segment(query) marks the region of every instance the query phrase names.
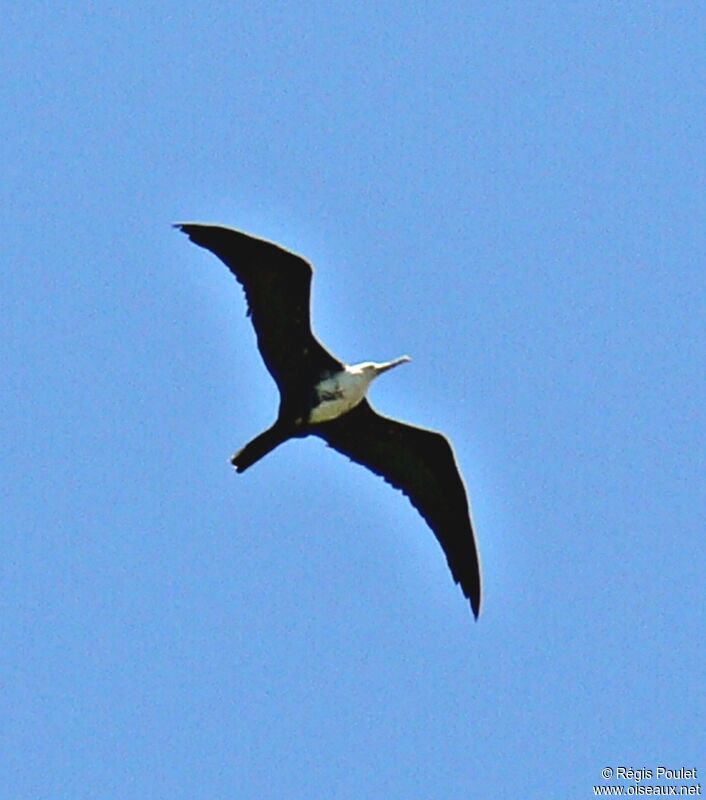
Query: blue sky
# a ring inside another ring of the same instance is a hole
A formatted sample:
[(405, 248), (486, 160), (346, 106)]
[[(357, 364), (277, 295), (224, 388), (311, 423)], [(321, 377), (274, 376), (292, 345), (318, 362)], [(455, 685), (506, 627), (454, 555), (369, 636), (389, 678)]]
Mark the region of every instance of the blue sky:
[[(310, 798), (591, 797), (604, 766), (706, 768), (704, 687), (706, 374), (706, 202), (706, 14), (697, 3), (227, 3), (29, 4), (7, 8), (1, 36), (2, 374), (2, 750), (0, 761), (6, 798)], [(222, 265), (169, 227), (188, 219), (225, 223), (283, 243), (315, 263), (314, 316), (318, 335), (345, 361), (384, 360), (409, 352), (414, 362), (375, 383), (371, 402), (386, 413), (445, 431), (452, 440), (471, 495), (484, 569), (484, 610), (475, 624), (431, 533), (401, 495), (315, 440), (288, 443), (241, 477), (227, 464), (230, 455), (275, 418), (277, 393), (259, 358), (241, 293)]]

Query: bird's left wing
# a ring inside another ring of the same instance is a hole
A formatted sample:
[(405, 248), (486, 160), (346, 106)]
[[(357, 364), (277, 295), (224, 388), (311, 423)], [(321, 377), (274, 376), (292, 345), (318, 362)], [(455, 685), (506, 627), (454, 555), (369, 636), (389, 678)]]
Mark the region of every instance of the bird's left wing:
[(310, 319), (310, 292), (312, 268), (305, 259), (273, 243), (227, 227), (197, 223), (178, 223), (174, 226), (186, 234), (194, 243), (211, 251), (223, 261), (244, 289), (260, 352), (267, 368), (282, 392), (292, 380), (292, 371), (298, 381), (307, 369), (311, 374), (304, 377), (314, 380), (324, 370), (336, 371), (342, 369), (342, 363), (324, 348), (312, 333)]
[(481, 599), (481, 578), (479, 561), (465, 488), (449, 442), (441, 433), (412, 426), (380, 415), (372, 409), (367, 400), (363, 400), (357, 407), (337, 419), (314, 426), (311, 432), (322, 438), (332, 447), (381, 476), (389, 483), (404, 492), (434, 532), (443, 549), (453, 576), (470, 602), (474, 615), (478, 617)]

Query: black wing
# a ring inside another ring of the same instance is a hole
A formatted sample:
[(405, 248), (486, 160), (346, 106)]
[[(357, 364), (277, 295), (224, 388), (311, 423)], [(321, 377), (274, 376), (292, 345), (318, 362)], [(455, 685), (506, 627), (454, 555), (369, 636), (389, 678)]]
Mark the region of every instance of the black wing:
[(225, 263), (244, 289), (250, 315), (257, 337), (258, 347), (266, 366), (281, 391), (289, 385), (318, 378), (322, 371), (336, 371), (343, 368), (343, 364), (325, 349), (313, 335), (310, 322), (310, 292), (312, 269), (307, 261), (275, 244), (226, 227), (192, 223), (179, 223), (174, 226), (187, 234), (192, 242), (211, 251)]
[(433, 530), (445, 553), (453, 577), (469, 600), (476, 619), (479, 613), (481, 596), (481, 579), (479, 562), (466, 493), (450, 444), (440, 433), (412, 426), (380, 415), (372, 409), (366, 399), (356, 407), (337, 419), (313, 427), (312, 432), (322, 438), (332, 447), (381, 476), (389, 483), (404, 492)]

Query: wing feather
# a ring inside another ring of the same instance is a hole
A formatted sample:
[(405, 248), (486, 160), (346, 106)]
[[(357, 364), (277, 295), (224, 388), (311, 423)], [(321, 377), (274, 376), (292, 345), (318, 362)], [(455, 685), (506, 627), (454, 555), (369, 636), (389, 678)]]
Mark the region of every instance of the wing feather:
[(354, 461), (368, 468), (405, 494), (434, 532), (445, 554), (453, 577), (469, 600), (475, 616), (479, 613), (481, 597), (481, 575), (478, 555), (465, 488), (451, 446), (446, 438), (439, 433), (409, 425), (380, 415), (365, 400), (350, 412), (332, 421), (315, 426), (311, 431), (325, 440), (328, 444)]
[(342, 363), (324, 348), (312, 333), (310, 319), (310, 290), (313, 271), (309, 263), (299, 256), (273, 243), (227, 227), (194, 223), (179, 223), (174, 226), (186, 234), (192, 242), (214, 253), (228, 268), (243, 287), (261, 355), (268, 370), (282, 392), (290, 384), (316, 377), (323, 370), (335, 371), (343, 367)]

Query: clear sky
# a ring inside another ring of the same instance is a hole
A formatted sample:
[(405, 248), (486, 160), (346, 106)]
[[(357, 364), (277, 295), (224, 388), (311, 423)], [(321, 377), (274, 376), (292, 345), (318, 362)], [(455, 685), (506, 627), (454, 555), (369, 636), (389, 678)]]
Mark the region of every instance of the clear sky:
[[(2, 415), (1, 797), (13, 800), (276, 798), (561, 798), (591, 797), (605, 766), (706, 768), (705, 632), (706, 388), (706, 14), (701, 3), (298, 3), (242, 2), (25, 3), (4, 8), (0, 50)], [(314, 439), (288, 443), (240, 477), (227, 462), (232, 453), (274, 420), (278, 394), (257, 353), (241, 292), (223, 266), (169, 226), (178, 219), (222, 222), (280, 242), (314, 262), (314, 320), (321, 340), (347, 362), (410, 355), (414, 362), (379, 379), (370, 396), (384, 413), (444, 431), (452, 439), (471, 496), (484, 570), (485, 608), (475, 624), (432, 535), (402, 495)]]

